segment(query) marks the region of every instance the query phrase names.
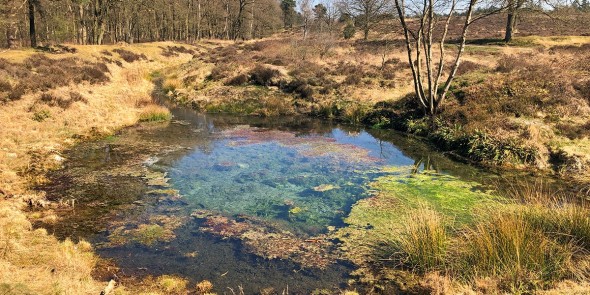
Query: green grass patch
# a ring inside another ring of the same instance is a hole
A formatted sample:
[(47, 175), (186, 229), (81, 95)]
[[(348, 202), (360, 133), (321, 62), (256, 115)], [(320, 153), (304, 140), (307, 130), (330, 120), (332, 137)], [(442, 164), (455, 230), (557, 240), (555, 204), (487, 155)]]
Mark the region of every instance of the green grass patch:
[(172, 115), (168, 109), (164, 107), (153, 105), (154, 106), (149, 106), (140, 113), (139, 120), (141, 122), (156, 122), (169, 121), (172, 117)]

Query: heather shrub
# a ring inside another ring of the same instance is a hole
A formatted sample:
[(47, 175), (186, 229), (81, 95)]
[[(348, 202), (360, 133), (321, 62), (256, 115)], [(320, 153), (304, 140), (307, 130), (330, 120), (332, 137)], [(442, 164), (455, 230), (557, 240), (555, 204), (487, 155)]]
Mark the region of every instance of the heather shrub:
[(117, 48), (119, 49), (114, 49), (113, 52), (118, 53), (122, 59), (129, 63), (131, 63), (142, 60), (147, 60), (147, 57), (143, 54), (137, 54), (133, 52), (123, 49)]
[(238, 74), (238, 75), (226, 81), (224, 84), (228, 86), (240, 86), (244, 85), (248, 83), (248, 76), (245, 74)]
[(276, 84), (274, 80), (280, 76), (280, 72), (278, 70), (267, 67), (267, 66), (258, 65), (250, 71), (250, 81), (254, 84), (264, 86), (271, 86), (272, 84)]

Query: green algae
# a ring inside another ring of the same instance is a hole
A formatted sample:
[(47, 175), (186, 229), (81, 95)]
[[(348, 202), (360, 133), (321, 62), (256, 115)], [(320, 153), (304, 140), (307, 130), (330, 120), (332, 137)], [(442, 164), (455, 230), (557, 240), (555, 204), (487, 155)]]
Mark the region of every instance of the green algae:
[(333, 233), (333, 237), (341, 241), (341, 249), (346, 257), (359, 266), (367, 265), (370, 261), (374, 261), (392, 254), (394, 241), (396, 233), (403, 229), (404, 223), (408, 221), (406, 217), (414, 210), (423, 207), (428, 207), (442, 214), (449, 223), (464, 224), (472, 222), (475, 213), (480, 206), (493, 203), (497, 198), (491, 192), (480, 189), (480, 184), (473, 182), (463, 181), (455, 177), (430, 171), (423, 171), (419, 173), (412, 173), (414, 167), (386, 167), (381, 170), (385, 175), (379, 177), (369, 185), (373, 196), (359, 201), (353, 206), (349, 216), (345, 219), (346, 227), (340, 229)]

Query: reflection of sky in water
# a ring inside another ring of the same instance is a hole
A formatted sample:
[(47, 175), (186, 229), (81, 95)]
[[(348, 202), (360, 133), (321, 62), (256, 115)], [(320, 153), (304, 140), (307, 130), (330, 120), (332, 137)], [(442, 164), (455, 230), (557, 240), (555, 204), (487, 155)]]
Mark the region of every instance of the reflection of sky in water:
[(384, 160), (387, 165), (405, 166), (414, 164), (414, 160), (406, 156), (392, 144), (388, 142), (380, 141), (364, 131), (358, 133), (353, 136), (349, 135), (350, 134), (339, 129), (334, 129), (332, 132), (332, 136), (336, 139), (338, 143), (351, 144), (359, 146), (370, 151), (370, 155)]
[[(380, 142), (364, 131), (352, 136), (339, 129), (335, 129), (330, 133), (322, 135), (304, 136), (293, 140), (292, 133), (255, 133), (256, 140), (233, 135), (220, 137), (209, 151), (196, 150), (175, 162), (168, 173), (172, 184), (194, 208), (202, 208), (234, 215), (239, 214), (253, 215), (284, 223), (292, 229), (310, 234), (324, 231), (328, 225), (340, 225), (351, 205), (360, 199), (366, 197), (365, 186), (377, 175), (370, 169), (385, 165), (394, 165), (405, 166), (413, 164), (413, 160), (405, 156), (390, 143)], [(309, 139), (309, 143), (301, 140), (301, 138)]]

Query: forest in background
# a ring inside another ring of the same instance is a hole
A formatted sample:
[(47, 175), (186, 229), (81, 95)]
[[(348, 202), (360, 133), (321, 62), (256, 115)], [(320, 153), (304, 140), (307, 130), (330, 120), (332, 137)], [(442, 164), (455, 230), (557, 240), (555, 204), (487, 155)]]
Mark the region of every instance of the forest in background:
[[(350, 39), (358, 30), (362, 32), (363, 39), (367, 40), (370, 31), (390, 20), (396, 19), (394, 2), (385, 0), (326, 0), (322, 1), (302, 0), (156, 0), (152, 1), (142, 0), (0, 0), (0, 30), (0, 46), (9, 48), (67, 43), (80, 44), (114, 44), (119, 42), (138, 43), (161, 41), (174, 41), (191, 42), (202, 39), (246, 40), (267, 37), (283, 29), (297, 29), (302, 31), (305, 39), (310, 31), (333, 34)], [(511, 37), (519, 16), (525, 12), (536, 12), (555, 19), (556, 26), (561, 26), (559, 14), (571, 19), (571, 15), (590, 11), (589, 0), (560, 1), (504, 0), (477, 3), (479, 15), (506, 12), (508, 18), (504, 20), (507, 42)], [(392, 26), (391, 31), (397, 30)]]

